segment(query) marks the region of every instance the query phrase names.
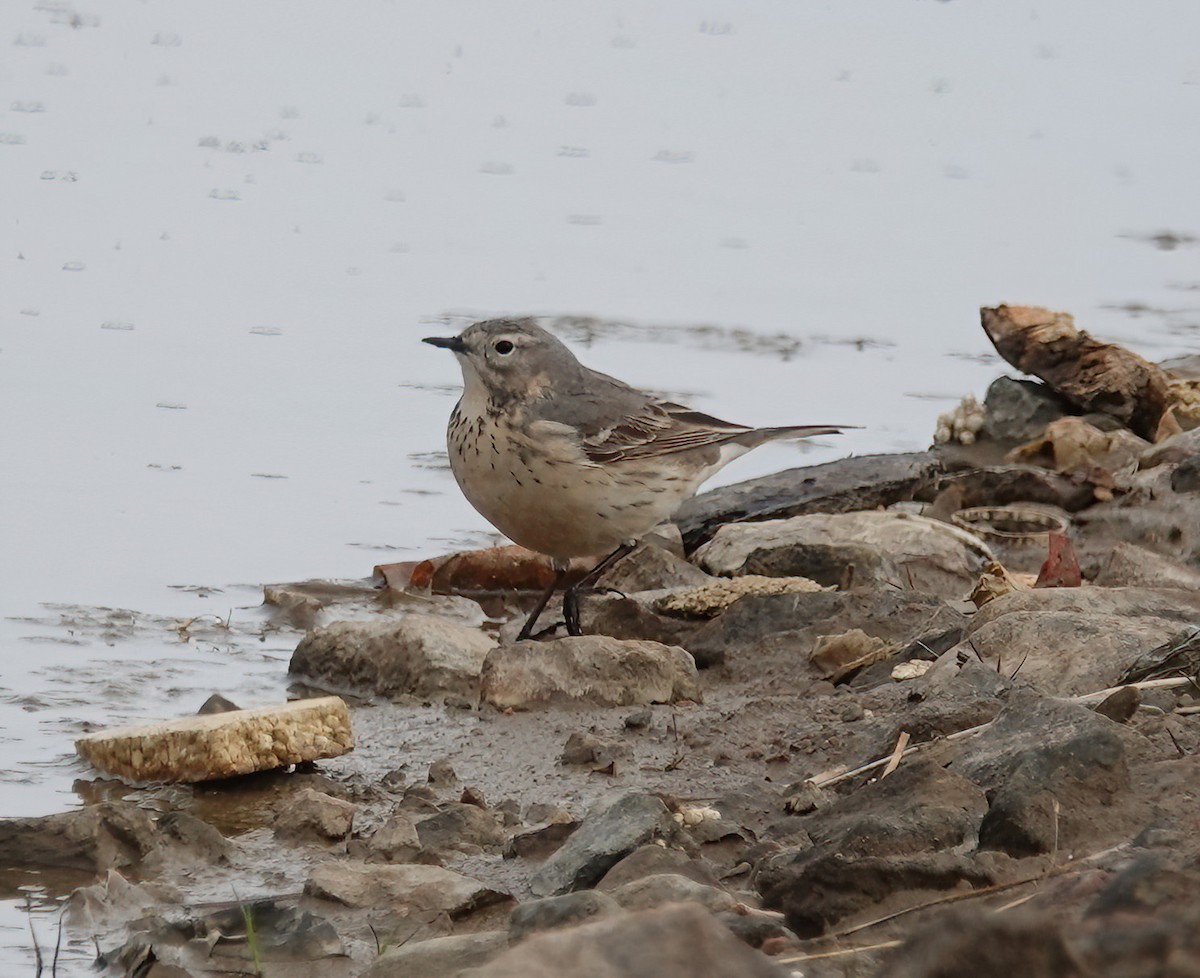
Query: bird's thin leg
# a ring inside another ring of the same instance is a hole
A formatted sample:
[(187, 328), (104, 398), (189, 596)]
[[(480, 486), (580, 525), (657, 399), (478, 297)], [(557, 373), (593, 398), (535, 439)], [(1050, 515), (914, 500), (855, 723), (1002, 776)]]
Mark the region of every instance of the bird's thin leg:
[(565, 590), (563, 598), (563, 612), (568, 634), (572, 636), (578, 636), (582, 634), (579, 617), (578, 592), (594, 583), (605, 571), (636, 548), (637, 540), (626, 540), (602, 560), (580, 580)]
[(555, 591), (559, 588), (566, 576), (568, 569), (567, 563), (560, 566), (558, 561), (554, 561), (555, 579), (541, 596), (517, 636), (518, 642), (527, 639), (531, 636), (534, 625)]

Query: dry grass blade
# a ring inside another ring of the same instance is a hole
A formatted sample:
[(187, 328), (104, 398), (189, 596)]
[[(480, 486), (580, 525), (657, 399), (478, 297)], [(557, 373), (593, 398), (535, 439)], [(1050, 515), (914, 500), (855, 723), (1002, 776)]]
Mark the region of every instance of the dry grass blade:
[(794, 955), (780, 956), (773, 959), (776, 963), (794, 963), (806, 961), (833, 958), (893, 948), (901, 945), (904, 941), (898, 940), (893, 940), (875, 944), (829, 951)]
[(904, 730), (900, 732), (896, 745), (881, 775), (881, 779), (886, 778), (896, 770), (902, 759), (910, 739), (910, 734)]

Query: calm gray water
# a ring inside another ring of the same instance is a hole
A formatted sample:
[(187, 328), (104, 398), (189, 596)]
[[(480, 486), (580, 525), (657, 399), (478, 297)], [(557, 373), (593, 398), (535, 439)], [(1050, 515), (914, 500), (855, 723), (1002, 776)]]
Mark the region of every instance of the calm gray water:
[[(808, 447), (770, 446), (733, 465), (718, 482), (853, 453), (924, 448), (937, 415), (965, 393), (981, 393), (1000, 368), (978, 326), (979, 305), (1023, 301), (1073, 311), (1080, 325), (1156, 358), (1200, 348), (1200, 54), (1200, 6), (1190, 0), (979, 2), (550, 3), (119, 2), (99, 5), (12, 0), (0, 6), (0, 507), (0, 737), (0, 815), (47, 813), (76, 804), (71, 740), (83, 727), (190, 712), (214, 688), (251, 703), (279, 698), (293, 635), (254, 644), (258, 582), (319, 577), (364, 577), (374, 564), (488, 539), (488, 528), (459, 497), (438, 455), (458, 373), (452, 358), (417, 340), (498, 313), (595, 316), (603, 325), (566, 331), (588, 364), (744, 423), (860, 423), (864, 430)], [(0, 915), (0, 963), (28, 961), (20, 914)], [(245, 632), (178, 633), (179, 619), (228, 616)]]

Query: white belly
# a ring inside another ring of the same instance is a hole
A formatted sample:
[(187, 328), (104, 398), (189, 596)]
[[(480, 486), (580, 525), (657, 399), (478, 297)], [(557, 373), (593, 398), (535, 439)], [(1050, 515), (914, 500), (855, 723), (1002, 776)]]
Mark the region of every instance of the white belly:
[(468, 421), (450, 429), (448, 441), (451, 469), (466, 498), (495, 527), (519, 545), (560, 559), (606, 554), (627, 540), (637, 538), (670, 517), (711, 472), (711, 467), (690, 464), (687, 457), (626, 461), (601, 465), (591, 464), (551, 438), (540, 441), (502, 437), (501, 428), (478, 418), (473, 428)]

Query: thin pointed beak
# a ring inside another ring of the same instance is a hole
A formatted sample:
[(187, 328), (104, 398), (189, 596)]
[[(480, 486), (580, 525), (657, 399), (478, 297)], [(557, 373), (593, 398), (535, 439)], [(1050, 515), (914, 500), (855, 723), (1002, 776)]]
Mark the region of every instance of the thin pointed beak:
[(455, 353), (465, 353), (467, 348), (461, 337), (426, 337), (422, 341), (437, 347), (448, 349)]

